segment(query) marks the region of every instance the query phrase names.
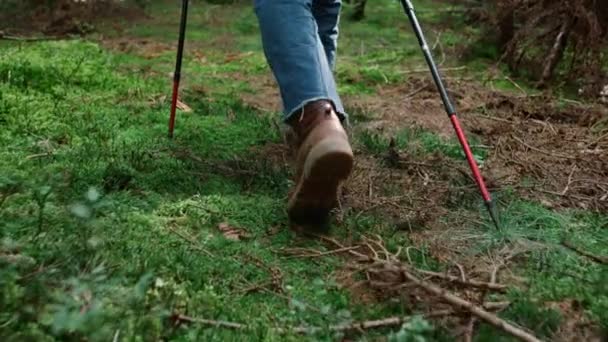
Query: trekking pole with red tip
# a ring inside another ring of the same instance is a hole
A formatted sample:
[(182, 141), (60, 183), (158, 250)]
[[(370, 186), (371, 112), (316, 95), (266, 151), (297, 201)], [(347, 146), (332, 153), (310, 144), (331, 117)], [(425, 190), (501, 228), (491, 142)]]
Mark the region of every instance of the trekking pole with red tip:
[(169, 124), (169, 138), (173, 138), (173, 134), (175, 121), (176, 111), (178, 97), (179, 85), (181, 77), (181, 72), (182, 62), (186, 28), (188, 7), (188, 0), (182, 0), (182, 7), (180, 27), (177, 53), (176, 64), (174, 75), (172, 100), (170, 117)]
[(431, 72), (435, 83), (441, 96), (444, 106), (454, 128), (456, 132), (459, 141), (464, 151), (467, 160), (480, 191), (491, 218), (497, 229), (500, 229), (496, 207), (485, 184), (461, 126), (456, 114), (456, 111), (449, 97), (434, 61), (431, 53), (424, 36), (420, 25), (415, 14), (414, 8), (411, 0), (400, 0), (404, 10), (409, 19), (414, 30)]

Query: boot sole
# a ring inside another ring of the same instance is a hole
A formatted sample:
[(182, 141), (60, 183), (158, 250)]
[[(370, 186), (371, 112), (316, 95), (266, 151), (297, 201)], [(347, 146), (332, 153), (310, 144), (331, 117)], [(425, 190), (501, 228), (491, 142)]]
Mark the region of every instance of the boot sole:
[(310, 152), (305, 162), (303, 176), (299, 181), (288, 205), (288, 212), (290, 220), (297, 225), (306, 226), (310, 229), (323, 231), (327, 230), (331, 211), (337, 204), (338, 189), (342, 182), (348, 178), (352, 172), (354, 161), (352, 150), (348, 142), (342, 139), (328, 138), (318, 143)]

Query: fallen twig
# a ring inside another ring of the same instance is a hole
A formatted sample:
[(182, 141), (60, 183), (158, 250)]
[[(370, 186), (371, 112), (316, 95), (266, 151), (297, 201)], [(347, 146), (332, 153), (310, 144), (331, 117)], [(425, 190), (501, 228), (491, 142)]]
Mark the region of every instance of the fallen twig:
[(169, 230), (181, 238), (188, 242), (197, 250), (198, 250), (211, 257), (215, 256), (210, 252), (201, 246), (198, 242), (194, 240), (190, 237), (186, 235), (171, 227), (168, 227)]
[(564, 189), (561, 193), (561, 195), (566, 195), (569, 189), (571, 184), (572, 184), (572, 178), (574, 173), (576, 169), (576, 164), (574, 164), (570, 173), (568, 179), (567, 183)]
[(276, 251), (282, 253), (289, 254), (289, 257), (297, 258), (302, 257), (318, 257), (345, 252), (350, 250), (360, 248), (357, 246), (353, 246), (349, 247), (339, 248), (338, 249), (327, 251), (321, 252), (323, 251), (318, 251), (311, 249), (284, 249)]
[(30, 160), (30, 159), (34, 159), (43, 157), (52, 156), (52, 153), (48, 152), (44, 152), (46, 153), (40, 153), (26, 156), (25, 159)]
[(33, 265), (35, 264), (35, 260), (31, 257), (25, 255), (19, 254), (2, 254), (0, 251), (0, 262), (17, 265)]
[(118, 342), (119, 340), (120, 333), (120, 329), (117, 329), (115, 333), (113, 338), (113, 342)]
[(483, 308), (487, 310), (503, 310), (508, 307), (511, 303), (512, 302), (506, 301), (503, 301), (499, 302), (487, 302), (483, 304)]
[[(347, 324), (335, 325), (331, 325), (325, 329), (327, 330), (336, 332), (341, 331), (364, 330), (390, 326), (398, 326), (412, 319), (415, 316), (395, 316), (377, 320), (371, 320)], [(324, 330), (324, 328), (318, 327), (297, 327), (290, 329), (277, 329), (282, 332), (287, 332), (291, 331), (303, 334), (309, 334)], [(441, 310), (422, 315), (427, 318), (446, 316), (453, 314), (454, 310)]]
[(58, 37), (49, 36), (47, 37), (29, 37), (15, 36), (7, 35), (0, 31), (0, 40), (9, 40), (13, 41), (32, 42), (42, 41), (55, 40), (60, 40), (64, 38)]
[(530, 149), (535, 151), (546, 155), (549, 156), (557, 158), (570, 159), (576, 159), (578, 158), (566, 155), (552, 153), (538, 148), (530, 145), (526, 143), (514, 135), (512, 135), (513, 139), (515, 140), (524, 146)]
[(406, 100), (406, 101), (410, 99), (417, 94), (425, 90), (430, 87), (427, 85), (425, 85), (405, 95), (404, 100)]
[(173, 319), (176, 323), (181, 322), (196, 323), (206, 325), (210, 325), (216, 327), (226, 328), (233, 329), (244, 329), (249, 326), (243, 324), (225, 321), (214, 320), (199, 318), (192, 317), (184, 315), (179, 314), (175, 316), (174, 315)]
[[(377, 320), (369, 320), (347, 324), (331, 325), (327, 327), (306, 326), (290, 327), (279, 327), (274, 329), (281, 333), (293, 332), (300, 334), (312, 334), (321, 331), (327, 330), (337, 332), (341, 331), (366, 330), (383, 327), (393, 326), (397, 326), (412, 319), (415, 316), (395, 316)], [(179, 314), (172, 317), (173, 321), (177, 323), (181, 322), (202, 324), (216, 327), (240, 330), (251, 329), (251, 326), (245, 324), (226, 321), (197, 318)], [(440, 310), (421, 315), (427, 318), (446, 316), (453, 314), (454, 310)]]
[[(413, 69), (411, 70), (404, 70), (406, 71), (396, 72), (399, 74), (408, 74), (413, 73), (428, 72), (428, 69)], [(461, 66), (459, 67), (455, 67), (441, 68), (440, 70), (441, 72), (452, 71), (457, 71), (466, 69), (466, 66)]]
[[(512, 124), (516, 124), (516, 122), (514, 121), (498, 117), (490, 116), (489, 115), (477, 114), (477, 116), (487, 119), (495, 121), (497, 121)], [(467, 111), (468, 111), (476, 108), (470, 108), (472, 109), (467, 109)]]
[(562, 194), (561, 192), (557, 192), (543, 189), (538, 189), (536, 190), (547, 194), (568, 198), (572, 198), (585, 201), (590, 201), (595, 199), (593, 197), (585, 196), (578, 195), (570, 193), (571, 194)]
[(457, 263), (456, 264), (456, 265), (459, 270), (461, 277), (462, 282), (466, 282), (466, 274), (463, 266)]
[(454, 306), (467, 311), (489, 324), (506, 332), (524, 341), (531, 341), (535, 342), (540, 340), (533, 335), (527, 332), (522, 329), (511, 324), (495, 315), (472, 303), (463, 299), (432, 283), (418, 278), (411, 274), (407, 269), (403, 268), (402, 271), (406, 279), (416, 284), (421, 288), (441, 298), (448, 303)]
[(471, 342), (473, 341), (474, 329), (476, 321), (476, 317), (472, 315), (469, 318), (465, 327), (464, 336), (464, 341), (467, 342)]
[(274, 285), (273, 281), (268, 281), (257, 284), (253, 284), (244, 288), (239, 290), (238, 292), (240, 293), (247, 294), (251, 292), (254, 292), (259, 290), (273, 292), (266, 287), (270, 286)]
[(563, 246), (575, 252), (596, 262), (602, 264), (608, 264), (608, 257), (594, 255), (577, 247), (570, 242), (566, 240), (564, 240), (561, 242)]
[(516, 88), (522, 92), (524, 96), (525, 96), (529, 95), (527, 93), (521, 86), (508, 76), (505, 76), (505, 79), (515, 86)]
[(473, 280), (463, 280), (458, 277), (436, 272), (424, 270), (416, 269), (415, 271), (419, 273), (433, 277), (444, 279), (458, 284), (463, 285), (486, 289), (494, 290), (499, 291), (505, 291), (508, 287), (505, 285), (485, 282)]

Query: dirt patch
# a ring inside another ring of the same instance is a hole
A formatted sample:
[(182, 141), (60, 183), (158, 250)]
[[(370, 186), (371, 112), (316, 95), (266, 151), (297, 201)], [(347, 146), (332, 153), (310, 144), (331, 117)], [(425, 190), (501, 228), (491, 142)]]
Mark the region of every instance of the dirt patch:
[(150, 39), (130, 37), (123, 37), (121, 38), (106, 38), (101, 41), (102, 46), (107, 49), (124, 53), (132, 53), (147, 59), (157, 58), (168, 51), (174, 51), (175, 47), (165, 43)]
[[(553, 97), (512, 95), (489, 90), (472, 81), (454, 80), (450, 86), (462, 123), (470, 140), (474, 135), (481, 140), (489, 155), (482, 166), (482, 172), (491, 190), (498, 190), (507, 186), (514, 187), (524, 198), (539, 201), (552, 208), (577, 208), (599, 211), (608, 211), (608, 109), (598, 104), (585, 106), (572, 101), (564, 103)], [(360, 131), (368, 130), (390, 137), (405, 127), (418, 127), (432, 131), (445, 138), (453, 138), (455, 134), (434, 86), (430, 80), (411, 80), (403, 86), (379, 88), (376, 95), (345, 99), (352, 108), (364, 115), (368, 121), (360, 123), (356, 129)], [(415, 186), (425, 179), (420, 177), (408, 185)], [(533, 185), (522, 186), (525, 180), (533, 180)]]
[(292, 166), (291, 164), (292, 160), (289, 148), (286, 144), (274, 143), (270, 143), (260, 146), (252, 147), (249, 151), (251, 159), (264, 160), (264, 162), (271, 166), (272, 170), (288, 170)]
[[(608, 209), (608, 109), (597, 105), (584, 106), (571, 101), (566, 103), (555, 98), (538, 96), (522, 96), (485, 90), (478, 84), (465, 82), (453, 88), (455, 100), (468, 136), (477, 136), (488, 153), (481, 169), (492, 191), (512, 187), (520, 196), (553, 208), (579, 208), (605, 213)], [(448, 267), (450, 276), (488, 281), (496, 268), (496, 279), (503, 284), (525, 286), (525, 279), (518, 277), (515, 265), (528, 253), (542, 247), (530, 242), (521, 241), (481, 255), (471, 255), (471, 246), (479, 245), (487, 236), (470, 228), (472, 222), (480, 223), (477, 211), (467, 209), (463, 202), (480, 200), (466, 163), (449, 159), (441, 155), (415, 156), (407, 150), (393, 151), (388, 147), (383, 155), (375, 156), (359, 153), (353, 177), (348, 181), (345, 203), (355, 214), (374, 213), (392, 222), (396, 233), (401, 229), (407, 233), (414, 249), (424, 248), (432, 258)], [(355, 130), (373, 130), (390, 137), (401, 128), (419, 126), (447, 137), (455, 136), (433, 86), (423, 82), (379, 90), (376, 96), (347, 99), (347, 103), (370, 119)], [(386, 279), (356, 279), (346, 270), (337, 274), (341, 284), (363, 303), (401, 298), (404, 291), (379, 291), (372, 284), (387, 283)], [(560, 304), (557, 308), (566, 318), (557, 333), (558, 340), (597, 340), (598, 332), (581, 310), (575, 312), (571, 306)], [(476, 298), (472, 293), (449, 286), (450, 290), (472, 301)], [(438, 306), (423, 297), (417, 299), (415, 292), (408, 292), (408, 301), (419, 302), (421, 298), (434, 309)], [(460, 328), (463, 322), (447, 322)], [(442, 217), (449, 217), (449, 223), (443, 222)]]
[(246, 81), (254, 91), (253, 93), (245, 93), (241, 94), (241, 100), (246, 104), (262, 112), (278, 112), (282, 111), (282, 102), (277, 84), (272, 74), (256, 75), (248, 75), (238, 72), (230, 74), (234, 79)]
[(378, 303), (381, 294), (367, 286), (365, 279), (356, 279), (355, 274), (351, 268), (345, 268), (336, 272), (334, 275), (338, 284), (343, 288), (349, 291), (352, 297), (357, 303), (368, 304)]
[[(513, 186), (527, 198), (539, 201), (550, 207), (557, 208), (578, 208), (600, 212), (608, 210), (608, 128), (607, 124), (608, 112), (603, 107), (573, 105), (558, 107), (548, 98), (511, 98), (503, 96), (496, 96), (483, 107), (493, 115), (468, 116), (474, 132), (482, 137), (492, 147), (490, 155), (486, 163), (487, 173), (493, 178), (496, 187)], [(533, 185), (525, 187), (521, 184), (527, 179), (534, 179)]]
[(454, 338), (474, 334), (474, 323), (466, 313), (454, 311), (456, 302), (465, 301), (478, 308), (482, 307), (489, 312), (500, 312), (510, 305), (510, 302), (489, 300), (488, 293), (504, 293), (506, 287), (502, 284), (486, 280), (466, 271), (459, 264), (454, 273), (448, 272), (436, 272), (417, 268), (409, 257), (409, 253), (403, 245), (397, 252), (389, 251), (382, 240), (368, 237), (364, 237), (354, 245), (345, 246), (330, 238), (323, 238), (345, 256), (344, 268), (335, 273), (336, 281), (357, 300), (367, 304), (391, 302), (409, 313), (425, 313), (432, 316), (434, 313), (445, 312), (433, 318), (440, 326), (449, 328)]
[[(346, 204), (359, 215), (364, 214), (381, 213), (391, 220), (395, 224), (396, 228), (410, 231), (420, 229), (441, 217), (447, 211), (443, 206), (450, 193), (450, 181), (463, 178), (461, 173), (447, 166), (452, 164), (440, 155), (436, 154), (421, 158), (411, 156), (398, 152), (398, 159), (391, 161), (389, 151), (385, 157), (377, 158), (362, 154), (357, 154), (355, 168), (351, 177), (345, 185)], [(393, 162), (393, 167), (386, 166)]]
[(82, 1), (58, 0), (43, 4), (31, 2), (12, 6), (12, 11), (0, 14), (0, 29), (9, 32), (25, 36), (42, 34), (58, 37), (73, 35), (84, 35), (95, 31), (97, 25), (102, 23), (108, 19), (114, 21), (118, 18), (125, 18), (131, 21), (145, 18), (144, 10), (134, 5), (129, 5), (116, 1)]
[(548, 306), (562, 313), (562, 323), (555, 334), (555, 341), (565, 342), (568, 341), (582, 341), (597, 342), (604, 341), (601, 330), (597, 325), (590, 321), (588, 317), (585, 316), (583, 307), (575, 300), (567, 301), (548, 303)]
[[(443, 137), (454, 137), (454, 132), (442, 101), (432, 80), (427, 77), (411, 77), (405, 84), (396, 86), (389, 86), (383, 85), (376, 88), (375, 94), (367, 95), (346, 96), (344, 101), (347, 106), (370, 117), (373, 121), (368, 123), (364, 123), (361, 128), (371, 128), (389, 135), (402, 128), (415, 126), (432, 131)], [(468, 107), (476, 103), (485, 97), (486, 90), (454, 77), (449, 84), (450, 95), (458, 109)]]

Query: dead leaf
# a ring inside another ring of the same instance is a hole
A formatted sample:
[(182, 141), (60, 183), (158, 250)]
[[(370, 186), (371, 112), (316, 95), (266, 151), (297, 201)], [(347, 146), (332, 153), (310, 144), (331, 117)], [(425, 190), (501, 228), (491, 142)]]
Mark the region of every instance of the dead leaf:
[(199, 63), (204, 64), (207, 62), (207, 59), (205, 55), (199, 51), (195, 51), (194, 54), (196, 58), (196, 59)]
[(229, 63), (233, 61), (239, 60), (250, 56), (254, 54), (252, 51), (249, 51), (249, 52), (233, 54), (228, 54), (225, 58), (225, 63)]
[(234, 122), (236, 120), (236, 116), (233, 110), (230, 109), (227, 115), (227, 117), (230, 122)]
[(161, 105), (166, 101), (167, 97), (166, 95), (155, 95), (157, 96), (153, 96), (149, 97), (148, 105), (153, 106)]
[(176, 107), (181, 110), (187, 113), (192, 112), (192, 109), (186, 104), (179, 100), (177, 100)]
[(235, 241), (239, 241), (244, 239), (249, 238), (249, 234), (244, 230), (240, 228), (234, 227), (227, 223), (228, 222), (223, 222), (218, 225), (218, 228), (227, 239)]
[(268, 234), (269, 236), (273, 236), (281, 232), (282, 228), (280, 225), (276, 225), (274, 226), (273, 226), (269, 229)]

